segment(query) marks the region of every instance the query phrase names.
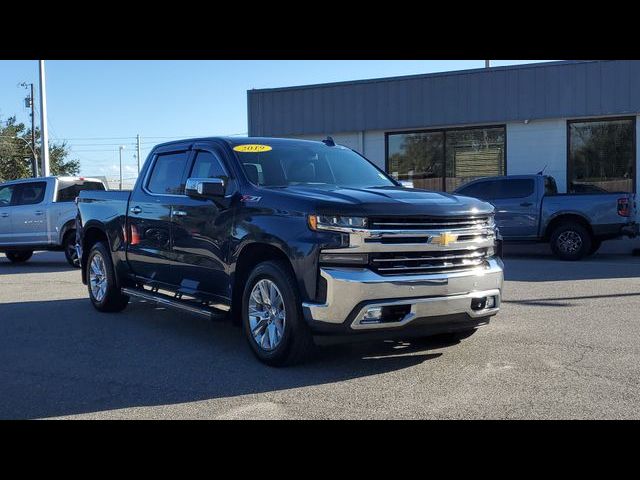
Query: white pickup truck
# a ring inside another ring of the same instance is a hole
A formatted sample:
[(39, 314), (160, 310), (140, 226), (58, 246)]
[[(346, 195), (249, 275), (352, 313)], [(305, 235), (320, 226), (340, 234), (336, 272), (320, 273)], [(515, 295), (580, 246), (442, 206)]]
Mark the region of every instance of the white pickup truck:
[(75, 267), (79, 266), (75, 245), (75, 223), (76, 211), (75, 199), (82, 190), (106, 190), (105, 184), (99, 179), (79, 177), (38, 177), (11, 181), (0, 185), (0, 249), (12, 263), (26, 262), (36, 250), (64, 251), (68, 263)]

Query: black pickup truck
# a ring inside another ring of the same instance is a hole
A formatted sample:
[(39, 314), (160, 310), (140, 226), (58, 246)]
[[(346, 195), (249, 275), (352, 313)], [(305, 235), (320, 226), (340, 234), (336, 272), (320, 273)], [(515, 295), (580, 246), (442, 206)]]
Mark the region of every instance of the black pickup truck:
[(334, 143), (330, 138), (322, 142), (267, 138), (203, 138), (166, 143), (153, 148), (132, 192), (82, 192), (78, 199), (78, 253), (91, 302), (99, 311), (121, 311), (132, 296), (208, 317), (227, 317), (241, 323), (251, 349), (261, 361), (273, 366), (300, 362), (314, 347), (314, 336), (329, 334), (372, 335), (389, 337), (471, 332), (499, 311), (503, 278), (500, 238), (494, 223), (494, 207), (480, 200), (404, 187), (356, 152)]

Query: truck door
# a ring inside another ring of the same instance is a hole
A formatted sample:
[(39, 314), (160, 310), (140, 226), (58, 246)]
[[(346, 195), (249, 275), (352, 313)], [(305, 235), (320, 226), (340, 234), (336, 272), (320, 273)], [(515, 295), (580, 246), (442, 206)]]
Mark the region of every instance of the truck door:
[(170, 239), (171, 221), (171, 205), (179, 198), (184, 197), (184, 174), (188, 162), (189, 150), (185, 148), (180, 150), (160, 151), (154, 156), (143, 180), (136, 187), (130, 196), (127, 215), (128, 240), (127, 251), (127, 259), (134, 274), (155, 281), (167, 284), (172, 284), (170, 273), (171, 269), (171, 243)]
[(13, 244), (15, 239), (13, 235), (11, 213), (12, 211), (10, 206), (15, 195), (16, 189), (16, 185), (6, 185), (1, 187), (0, 188), (0, 245), (9, 245)]
[(190, 170), (186, 178), (224, 178), (227, 185), (227, 196), (219, 201), (182, 196), (172, 198), (171, 219), (172, 254), (172, 266), (171, 275), (172, 283), (181, 287), (187, 291), (198, 291), (212, 295), (223, 302), (230, 298), (229, 280), (225, 255), (230, 237), (232, 224), (231, 195), (233, 188), (229, 182), (229, 170), (222, 160), (223, 156), (215, 147), (207, 145), (195, 145)]
[(507, 178), (496, 181), (490, 198), (488, 200), (496, 207), (496, 219), (501, 233), (505, 238), (520, 239), (532, 239), (538, 236), (539, 208), (534, 179), (528, 178)]
[(13, 241), (18, 245), (23, 244), (44, 245), (49, 242), (48, 229), (48, 206), (45, 201), (45, 195), (47, 188), (47, 181), (40, 181), (16, 184), (16, 189), (12, 206), (10, 207), (11, 223), (11, 227), (13, 231)]

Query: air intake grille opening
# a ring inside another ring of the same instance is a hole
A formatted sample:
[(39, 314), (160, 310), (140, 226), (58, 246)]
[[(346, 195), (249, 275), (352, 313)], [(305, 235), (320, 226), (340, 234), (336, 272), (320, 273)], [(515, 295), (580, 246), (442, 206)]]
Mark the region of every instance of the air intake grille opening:
[(488, 255), (488, 248), (470, 250), (454, 250), (421, 252), (385, 253), (376, 253), (370, 254), (370, 268), (381, 275), (403, 275), (410, 274), (443, 273), (468, 270), (482, 266), (485, 262)]
[(378, 230), (439, 230), (441, 229), (448, 230), (489, 227), (490, 221), (490, 216), (483, 216), (451, 217), (427, 217), (423, 216), (417, 217), (405, 217), (401, 218), (395, 217), (373, 217), (369, 218), (369, 224), (371, 229)]

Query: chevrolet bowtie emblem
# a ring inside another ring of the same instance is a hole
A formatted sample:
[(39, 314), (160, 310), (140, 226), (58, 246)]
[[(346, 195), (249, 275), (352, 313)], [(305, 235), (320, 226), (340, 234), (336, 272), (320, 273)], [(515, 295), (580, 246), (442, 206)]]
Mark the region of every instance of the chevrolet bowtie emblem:
[(440, 235), (432, 237), (430, 243), (438, 244), (442, 246), (447, 246), (451, 243), (456, 242), (458, 238), (458, 235), (446, 232)]

